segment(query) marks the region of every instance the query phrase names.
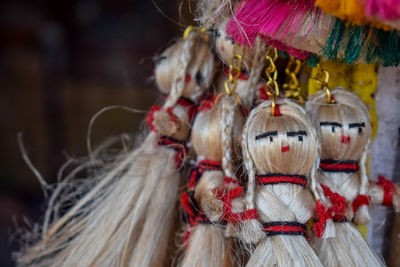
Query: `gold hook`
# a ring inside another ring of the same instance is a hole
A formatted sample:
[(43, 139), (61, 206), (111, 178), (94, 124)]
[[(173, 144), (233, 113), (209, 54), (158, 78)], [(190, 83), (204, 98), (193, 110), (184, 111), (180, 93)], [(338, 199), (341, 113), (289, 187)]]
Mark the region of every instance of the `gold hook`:
[[(278, 76), (278, 72), (275, 63), (278, 57), (278, 53), (276, 48), (274, 48), (270, 47), (266, 52), (265, 58), (267, 61), (265, 72), (266, 75), (268, 80), (265, 85), (264, 88), (268, 96), (269, 95), (270, 96), (272, 104), (271, 116), (275, 116), (275, 102), (277, 95), (278, 97), (280, 92), (279, 90), (279, 86), (277, 80)], [(272, 93), (270, 89), (276, 90)]]
[(238, 45), (235, 43), (233, 47), (233, 52), (232, 56), (230, 60), (228, 77), (225, 81), (224, 85), (225, 89), (225, 94), (230, 95), (234, 95), (236, 96), (235, 105), (241, 103), (240, 97), (239, 96), (236, 92), (237, 85), (237, 81), (241, 73), (243, 58), (243, 56), (245, 52), (245, 48), (243, 45), (241, 48), (241, 53), (237, 53)]
[(206, 32), (206, 28), (202, 27), (194, 26), (189, 25), (191, 26), (187, 26), (183, 34), (183, 39), (187, 39), (190, 33), (195, 31), (198, 32), (205, 34)]
[(328, 84), (330, 76), (329, 72), (321, 67), (320, 63), (318, 63), (317, 66), (317, 73), (314, 78), (313, 76), (312, 79), (313, 79), (321, 86), (321, 90), (326, 89), (327, 101), (328, 104), (332, 104), (336, 103), (330, 91), (329, 84)]

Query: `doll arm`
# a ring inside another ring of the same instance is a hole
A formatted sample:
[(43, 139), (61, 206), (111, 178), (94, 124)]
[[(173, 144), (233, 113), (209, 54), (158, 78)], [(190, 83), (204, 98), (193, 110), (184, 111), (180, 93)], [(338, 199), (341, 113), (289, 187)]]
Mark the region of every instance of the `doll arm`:
[(162, 108), (158, 106), (153, 106), (147, 118), (147, 121), (150, 126), (151, 130), (159, 133), (159, 134), (177, 138), (180, 139), (186, 139), (189, 128), (189, 117), (185, 108), (179, 106), (166, 108)]
[(370, 182), (369, 191), (368, 193), (371, 199), (371, 203), (386, 206), (393, 206), (397, 214), (400, 212), (400, 191), (398, 186), (389, 180), (386, 179), (382, 176), (378, 176), (378, 183)]

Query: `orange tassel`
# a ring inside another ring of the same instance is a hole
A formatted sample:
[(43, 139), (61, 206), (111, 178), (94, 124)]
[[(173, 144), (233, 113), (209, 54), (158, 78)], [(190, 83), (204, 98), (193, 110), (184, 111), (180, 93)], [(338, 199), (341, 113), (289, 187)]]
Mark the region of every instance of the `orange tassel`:
[(316, 0), (315, 5), (327, 13), (335, 16), (343, 20), (345, 20), (353, 24), (359, 25), (368, 24), (372, 26), (386, 30), (391, 30), (392, 28), (390, 26), (386, 25), (379, 21), (366, 17), (365, 12), (365, 6), (363, 0)]

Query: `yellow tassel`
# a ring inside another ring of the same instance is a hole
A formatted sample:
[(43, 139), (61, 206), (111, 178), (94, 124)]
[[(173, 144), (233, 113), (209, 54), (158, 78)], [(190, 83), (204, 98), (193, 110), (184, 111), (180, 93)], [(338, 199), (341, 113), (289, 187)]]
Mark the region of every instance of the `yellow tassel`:
[(366, 17), (365, 12), (365, 6), (362, 0), (316, 0), (315, 5), (327, 13), (335, 16), (343, 20), (345, 20), (353, 24), (361, 25), (366, 24), (379, 28), (386, 30), (390, 30), (393, 28), (388, 25), (386, 25), (381, 22), (377, 20)]
[(350, 76), (351, 82), (351, 88), (354, 92), (358, 94), (359, 96), (367, 106), (369, 110), (371, 119), (372, 129), (372, 141), (375, 137), (378, 129), (378, 119), (376, 115), (376, 109), (375, 104), (374, 95), (376, 91), (378, 80), (378, 76), (375, 64), (361, 64), (357, 65), (354, 65)]

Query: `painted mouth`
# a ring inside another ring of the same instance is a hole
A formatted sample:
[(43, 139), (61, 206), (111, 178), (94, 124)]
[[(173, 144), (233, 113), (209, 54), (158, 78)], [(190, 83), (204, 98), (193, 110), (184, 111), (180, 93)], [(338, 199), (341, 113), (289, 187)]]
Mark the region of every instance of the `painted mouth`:
[(286, 146), (282, 146), (281, 148), (281, 152), (286, 152), (290, 150), (290, 146), (288, 145)]
[(341, 142), (344, 144), (349, 144), (350, 142), (350, 136), (342, 136), (341, 138)]

